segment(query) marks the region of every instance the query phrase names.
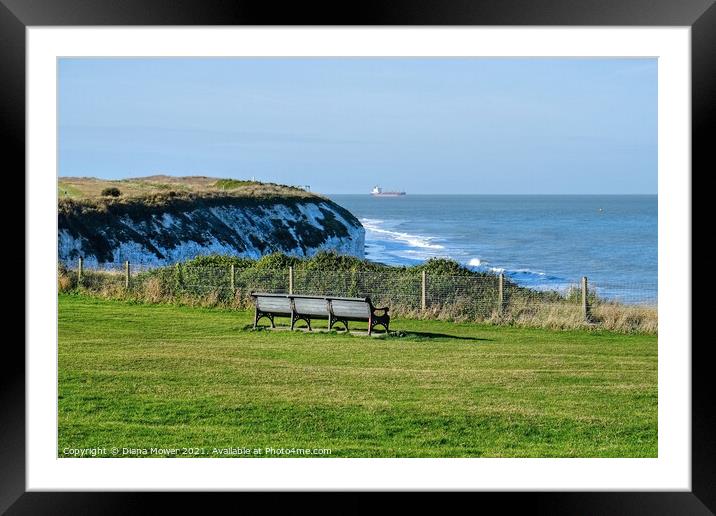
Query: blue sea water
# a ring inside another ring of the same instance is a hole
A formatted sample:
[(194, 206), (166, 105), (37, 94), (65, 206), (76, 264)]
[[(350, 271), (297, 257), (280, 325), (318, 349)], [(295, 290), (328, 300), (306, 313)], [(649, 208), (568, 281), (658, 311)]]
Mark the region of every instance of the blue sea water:
[(649, 301), (656, 296), (657, 272), (657, 195), (409, 195), (402, 197), (374, 197), (366, 195), (329, 195), (332, 199), (359, 217), (366, 230), (366, 256), (369, 260), (396, 265), (416, 264), (432, 257), (449, 257), (476, 270), (502, 272), (518, 284), (531, 287), (563, 289), (585, 276), (606, 295), (634, 301)]

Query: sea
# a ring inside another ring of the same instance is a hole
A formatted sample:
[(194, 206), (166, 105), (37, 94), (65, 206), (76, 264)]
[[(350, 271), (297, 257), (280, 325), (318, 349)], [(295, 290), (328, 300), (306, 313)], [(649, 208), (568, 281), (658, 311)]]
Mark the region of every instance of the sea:
[(377, 197), (363, 195), (328, 195), (335, 201), (358, 217), (366, 231), (366, 258), (372, 261), (395, 265), (414, 265), (434, 257), (448, 257), (476, 271), (501, 273), (519, 285), (542, 290), (564, 290), (578, 284), (583, 275), (600, 295), (626, 302), (655, 304), (657, 295), (658, 252), (657, 248), (658, 200), (656, 195), (408, 195), (397, 197)]

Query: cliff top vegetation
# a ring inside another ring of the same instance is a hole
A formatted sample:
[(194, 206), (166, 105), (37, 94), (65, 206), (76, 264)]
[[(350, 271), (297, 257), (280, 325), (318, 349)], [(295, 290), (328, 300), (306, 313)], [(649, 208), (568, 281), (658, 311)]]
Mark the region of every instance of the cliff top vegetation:
[(278, 196), (282, 197), (309, 198), (321, 197), (299, 187), (254, 181), (200, 176), (181, 176), (155, 175), (144, 177), (110, 180), (100, 179), (92, 177), (60, 177), (58, 181), (58, 199), (102, 201), (112, 198), (119, 202), (130, 200), (148, 200), (168, 197), (225, 197), (264, 198)]
[[(204, 206), (223, 205), (248, 205), (267, 202), (279, 202), (291, 204), (304, 201), (322, 201), (334, 205), (331, 201), (324, 197), (298, 187), (265, 182), (198, 176), (189, 176), (179, 177), (163, 175), (112, 180), (106, 180), (90, 177), (61, 177), (58, 181), (58, 210), (60, 214), (102, 212), (118, 213), (163, 209), (182, 210)], [(340, 207), (341, 212), (354, 223), (354, 217)]]

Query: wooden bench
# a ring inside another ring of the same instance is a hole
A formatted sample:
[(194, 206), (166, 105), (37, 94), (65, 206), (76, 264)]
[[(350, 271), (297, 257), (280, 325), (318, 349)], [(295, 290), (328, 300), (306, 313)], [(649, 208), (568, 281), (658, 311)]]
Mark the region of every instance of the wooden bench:
[(271, 323), (271, 327), (275, 328), (274, 316), (288, 316), (291, 320), (291, 330), (295, 328), (295, 323), (301, 320), (305, 321), (311, 331), (311, 319), (317, 319), (328, 320), (330, 330), (339, 321), (348, 332), (348, 321), (364, 321), (368, 323), (368, 334), (371, 335), (374, 327), (380, 325), (388, 332), (390, 319), (388, 312), (388, 307), (376, 308), (372, 303), (369, 297), (361, 298), (354, 298), (263, 293), (250, 293), (255, 303), (255, 309), (254, 328), (256, 328), (260, 319), (264, 317), (268, 318)]

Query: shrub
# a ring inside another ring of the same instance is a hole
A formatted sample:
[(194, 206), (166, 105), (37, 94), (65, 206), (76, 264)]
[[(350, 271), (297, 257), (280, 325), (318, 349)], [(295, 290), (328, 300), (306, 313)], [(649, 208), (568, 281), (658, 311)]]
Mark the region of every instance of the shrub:
[(106, 187), (108, 188), (104, 188), (101, 192), (101, 195), (107, 197), (118, 197), (122, 194), (121, 193), (119, 189), (115, 187)]
[(430, 258), (425, 262), (415, 267), (416, 270), (424, 270), (428, 273), (441, 275), (460, 276), (483, 276), (487, 274), (472, 271), (454, 260), (446, 258)]

